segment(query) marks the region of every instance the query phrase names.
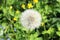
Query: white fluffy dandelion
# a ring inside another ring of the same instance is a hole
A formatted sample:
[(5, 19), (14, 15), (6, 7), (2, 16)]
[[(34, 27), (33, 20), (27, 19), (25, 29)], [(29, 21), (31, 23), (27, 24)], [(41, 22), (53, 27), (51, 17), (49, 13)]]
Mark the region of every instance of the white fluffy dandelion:
[(24, 10), (26, 11), (22, 12), (21, 18), (20, 16), (20, 21), (23, 26), (28, 29), (34, 29), (39, 27), (41, 23), (42, 18), (41, 15), (41, 14), (36, 11), (32, 9), (27, 9), (29, 10)]

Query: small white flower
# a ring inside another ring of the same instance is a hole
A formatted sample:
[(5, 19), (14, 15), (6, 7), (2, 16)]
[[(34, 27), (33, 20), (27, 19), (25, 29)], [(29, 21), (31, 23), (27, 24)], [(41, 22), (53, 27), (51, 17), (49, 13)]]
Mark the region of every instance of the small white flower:
[(28, 29), (34, 29), (39, 27), (41, 23), (42, 19), (41, 14), (36, 11), (32, 9), (27, 9), (29, 10), (24, 10), (26, 11), (22, 12), (21, 18), (20, 16), (20, 21), (22, 25)]

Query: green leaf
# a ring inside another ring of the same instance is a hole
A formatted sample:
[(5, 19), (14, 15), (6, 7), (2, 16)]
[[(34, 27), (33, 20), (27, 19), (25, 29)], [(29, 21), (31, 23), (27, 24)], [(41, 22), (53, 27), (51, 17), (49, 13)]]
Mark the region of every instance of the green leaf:
[(60, 35), (60, 31), (57, 31), (56, 33), (59, 37)]
[(9, 10), (9, 14), (12, 16), (14, 16), (14, 12), (11, 10)]
[(60, 0), (56, 0), (59, 2), (60, 2)]
[(16, 0), (6, 0), (6, 3), (9, 5), (13, 4), (15, 1)]
[(49, 34), (54, 34), (54, 28), (49, 28), (47, 32)]
[(58, 31), (60, 31), (60, 24), (58, 22), (57, 25)]
[(41, 37), (37, 38), (34, 40), (43, 40), (43, 38)]
[(46, 34), (47, 32), (47, 30), (46, 30), (42, 32), (42, 34)]

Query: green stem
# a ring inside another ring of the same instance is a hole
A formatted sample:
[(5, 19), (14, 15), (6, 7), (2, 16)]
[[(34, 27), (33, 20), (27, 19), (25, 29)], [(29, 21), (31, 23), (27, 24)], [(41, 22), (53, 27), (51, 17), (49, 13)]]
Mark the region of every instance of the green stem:
[[(26, 40), (31, 40), (30, 39), (30, 30), (28, 30), (27, 36)], [(28, 38), (29, 39), (27, 39), (27, 38)]]
[[(49, 40), (48, 37), (48, 35), (46, 33), (44, 36), (44, 40)], [(44, 27), (44, 31), (46, 31), (45, 25)]]

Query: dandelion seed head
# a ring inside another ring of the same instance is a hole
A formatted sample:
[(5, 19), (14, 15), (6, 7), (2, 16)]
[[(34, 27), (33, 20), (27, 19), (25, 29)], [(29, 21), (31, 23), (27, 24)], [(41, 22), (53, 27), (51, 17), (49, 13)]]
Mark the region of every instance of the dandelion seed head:
[(29, 10), (25, 10), (24, 13), (23, 11), (21, 17), (20, 18), (21, 24), (28, 29), (34, 29), (39, 27), (41, 23), (42, 17), (41, 19), (41, 14), (36, 11), (32, 9), (27, 9)]

